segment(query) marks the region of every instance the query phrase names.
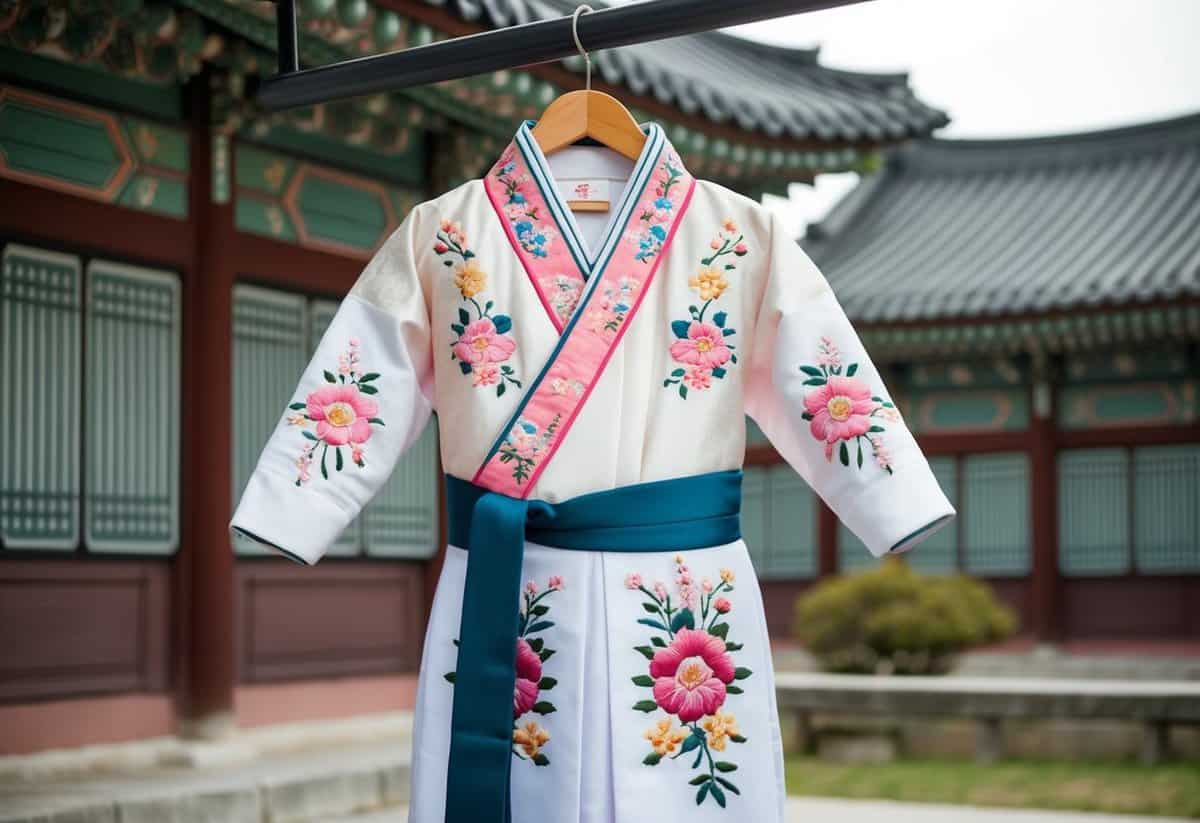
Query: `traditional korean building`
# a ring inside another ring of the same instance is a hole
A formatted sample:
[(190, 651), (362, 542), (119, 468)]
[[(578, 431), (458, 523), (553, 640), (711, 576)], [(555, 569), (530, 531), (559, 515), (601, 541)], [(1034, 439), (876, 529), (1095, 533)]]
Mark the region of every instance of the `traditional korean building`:
[[(908, 561), (931, 573), (962, 571), (988, 580), (1019, 612), (1024, 633), (1036, 640), (1111, 647), (1118, 642), (1200, 641), (1200, 427), (1197, 404), (1200, 362), (1200, 114), (1131, 128), (1039, 139), (985, 141), (927, 140), (890, 152), (881, 172), (867, 177), (801, 242), (825, 273), (878, 365), (959, 514), (957, 522), (914, 550)], [(750, 447), (758, 466), (748, 473), (748, 545), (766, 548), (760, 558), (772, 628), (787, 631), (794, 596), (815, 577), (875, 561), (820, 505), (795, 507), (795, 495), (808, 493), (767, 445)]]
[[(540, 66), (272, 115), (256, 110), (252, 91), (275, 67), (273, 6), (244, 0), (85, 0), (70, 3), (6, 0), (0, 3), (0, 410), (0, 747), (0, 754), (171, 734), (216, 735), (232, 728), (397, 709), (410, 705), (442, 531), (435, 426), (404, 460), (390, 484), (318, 568), (303, 568), (231, 543), (227, 528), (234, 501), (319, 335), (364, 263), (412, 205), (485, 170), (522, 117), (535, 117), (558, 93), (581, 86), (581, 64)], [(619, 95), (639, 118), (661, 121), (693, 170), (755, 197), (824, 172), (872, 168), (884, 148), (927, 135), (947, 118), (914, 98), (903, 76), (865, 75), (826, 68), (815, 51), (780, 49), (709, 34), (597, 54), (598, 87)], [(525, 21), (538, 14), (571, 11), (570, 3), (369, 0), (303, 0), (300, 45), (303, 62), (316, 65)]]

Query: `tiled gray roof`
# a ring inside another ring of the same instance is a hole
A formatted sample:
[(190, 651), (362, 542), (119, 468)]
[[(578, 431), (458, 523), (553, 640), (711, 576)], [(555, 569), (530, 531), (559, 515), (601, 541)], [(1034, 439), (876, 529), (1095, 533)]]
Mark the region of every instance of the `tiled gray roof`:
[[(818, 50), (775, 47), (720, 33), (704, 33), (594, 53), (593, 66), (605, 80), (716, 122), (796, 140), (890, 142), (925, 136), (949, 122), (946, 114), (917, 100), (904, 74), (870, 74), (836, 70), (818, 64)], [(430, 5), (448, 7), (464, 19), (496, 28), (570, 14), (577, 4), (571, 0), (424, 0)]]
[(982, 141), (930, 140), (895, 150), (881, 172), (858, 186), (820, 223), (811, 227), (802, 245), (822, 268), (849, 315), (857, 321), (886, 323), (943, 318), (1038, 314), (1061, 309), (1169, 300), (1200, 295), (1200, 114), (1120, 129), (1039, 139)]

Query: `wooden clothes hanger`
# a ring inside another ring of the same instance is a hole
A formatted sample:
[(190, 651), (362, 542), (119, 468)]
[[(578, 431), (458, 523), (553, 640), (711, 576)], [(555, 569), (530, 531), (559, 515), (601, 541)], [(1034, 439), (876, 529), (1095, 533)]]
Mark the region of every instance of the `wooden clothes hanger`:
[[(618, 99), (606, 93), (592, 90), (590, 56), (581, 43), (578, 33), (578, 18), (585, 11), (594, 11), (589, 5), (579, 5), (572, 16), (572, 32), (576, 47), (585, 60), (586, 70), (586, 89), (569, 92), (559, 97), (548, 106), (532, 130), (532, 134), (545, 156), (585, 138), (590, 138), (634, 161), (640, 159), (647, 137), (630, 112)], [(607, 211), (610, 203), (604, 201), (568, 200), (568, 207), (578, 211)]]

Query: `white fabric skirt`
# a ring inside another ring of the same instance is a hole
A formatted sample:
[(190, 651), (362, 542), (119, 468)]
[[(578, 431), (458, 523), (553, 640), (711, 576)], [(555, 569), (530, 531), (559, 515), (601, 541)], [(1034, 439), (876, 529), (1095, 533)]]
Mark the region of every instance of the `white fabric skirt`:
[[(682, 552), (631, 553), (566, 550), (526, 543), (523, 566), (522, 637), (517, 643), (511, 788), (514, 823), (660, 823), (670, 820), (782, 823), (785, 794), (782, 749), (769, 644), (760, 590), (743, 541)], [(410, 823), (443, 823), (453, 692), (467, 551), (450, 545), (438, 583), (422, 655), (414, 727)]]

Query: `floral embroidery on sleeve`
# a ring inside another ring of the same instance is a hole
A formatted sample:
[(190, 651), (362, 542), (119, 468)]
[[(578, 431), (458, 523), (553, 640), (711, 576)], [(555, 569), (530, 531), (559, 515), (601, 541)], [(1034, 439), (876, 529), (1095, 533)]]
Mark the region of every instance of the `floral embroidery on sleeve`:
[(727, 340), (737, 332), (727, 325), (727, 312), (717, 310), (707, 322), (704, 317), (712, 303), (720, 298), (729, 286), (726, 275), (734, 272), (736, 267), (732, 259), (719, 260), (729, 254), (738, 259), (749, 252), (734, 220), (726, 219), (717, 235), (710, 243), (713, 254), (700, 260), (701, 268), (689, 281), (689, 286), (697, 291), (704, 304), (689, 306), (690, 320), (672, 320), (671, 328), (676, 340), (670, 347), (670, 356), (679, 364), (662, 383), (664, 387), (677, 385), (680, 398), (687, 399), (689, 389), (704, 390), (711, 387), (713, 379), (723, 379), (730, 364), (737, 364), (735, 346)]
[(804, 398), (805, 410), (801, 417), (809, 422), (813, 437), (824, 442), (825, 459), (832, 461), (834, 446), (838, 444), (839, 460), (845, 467), (850, 465), (849, 441), (856, 445), (856, 465), (861, 469), (863, 462), (863, 440), (867, 441), (877, 465), (889, 474), (893, 474), (892, 457), (882, 437), (886, 430), (880, 421), (895, 422), (899, 420), (899, 414), (893, 403), (873, 394), (869, 386), (855, 376), (859, 363), (851, 363), (843, 368), (840, 352), (832, 340), (823, 336), (818, 343), (818, 365), (800, 365), (799, 370), (808, 376), (803, 385), (813, 387)]
[(737, 786), (726, 776), (739, 768), (733, 762), (721, 759), (729, 743), (744, 744), (748, 739), (740, 734), (734, 714), (725, 710), (726, 697), (743, 693), (736, 683), (753, 675), (749, 668), (736, 667), (731, 655), (742, 649), (742, 644), (728, 641), (729, 624), (723, 619), (734, 607), (725, 594), (734, 591), (734, 571), (721, 568), (715, 586), (709, 577), (695, 582), (681, 554), (676, 556), (675, 600), (661, 580), (648, 587), (639, 573), (631, 573), (625, 577), (625, 587), (646, 596), (641, 608), (648, 614), (636, 621), (656, 631), (649, 643), (634, 649), (649, 661), (647, 673), (634, 676), (633, 684), (652, 690), (649, 697), (634, 704), (632, 708), (647, 714), (660, 711), (666, 714), (644, 731), (652, 749), (641, 761), (648, 767), (696, 751), (690, 770), (699, 772), (688, 783), (699, 787), (695, 799), (698, 806), (711, 796), (719, 806), (726, 807), (726, 791), (741, 794)]
[[(457, 222), (442, 220), (433, 249), (439, 257), (448, 255), (443, 264), (454, 269), (454, 284), (460, 293), (464, 304), (458, 310), (458, 322), (449, 324), (457, 338), (451, 343), (451, 359), (457, 361), (463, 375), (471, 375), (475, 387), (496, 386), (496, 396), (503, 396), (509, 383), (521, 387), (513, 368), (506, 363), (516, 349), (516, 343), (509, 334), (512, 328), (512, 318), (503, 314), (492, 314), (493, 301), (488, 300), (481, 306), (476, 297), (487, 288), (487, 273), (480, 268), (475, 254), (467, 246), (466, 236)], [(459, 259), (457, 266), (454, 257)]]
[[(365, 372), (360, 361), (359, 339), (350, 337), (347, 351), (340, 355), (337, 374), (324, 370), (326, 385), (308, 394), (305, 400), (290, 403), (288, 424), (302, 428), (302, 433), (307, 442), (297, 460), (298, 475), (294, 485), (301, 486), (311, 479), (311, 468), (320, 447), (320, 471), (323, 478), (329, 479), (327, 458), (331, 446), (334, 453), (334, 471), (342, 472), (344, 465), (342, 446), (349, 449), (351, 462), (363, 469), (366, 464), (364, 444), (371, 438), (373, 425), (384, 426), (384, 421), (378, 416), (378, 403), (369, 396), (379, 392), (374, 383), (381, 375), (375, 372)], [(308, 423), (315, 423), (315, 431), (308, 429)]]
[[(557, 685), (557, 679), (543, 675), (543, 665), (556, 651), (546, 646), (543, 638), (535, 636), (553, 627), (555, 622), (545, 619), (551, 607), (543, 602), (553, 593), (564, 590), (564, 581), (560, 575), (550, 575), (545, 590), (540, 591), (537, 582), (531, 579), (526, 584), (523, 591), (515, 656), (515, 680), (513, 698), (513, 756), (522, 760), (529, 760), (539, 766), (549, 765), (550, 760), (542, 750), (550, 740), (549, 732), (534, 719), (521, 720), (528, 714), (547, 715), (556, 711), (554, 704), (539, 697)], [(455, 671), (443, 675), (448, 682), (455, 683)]]

